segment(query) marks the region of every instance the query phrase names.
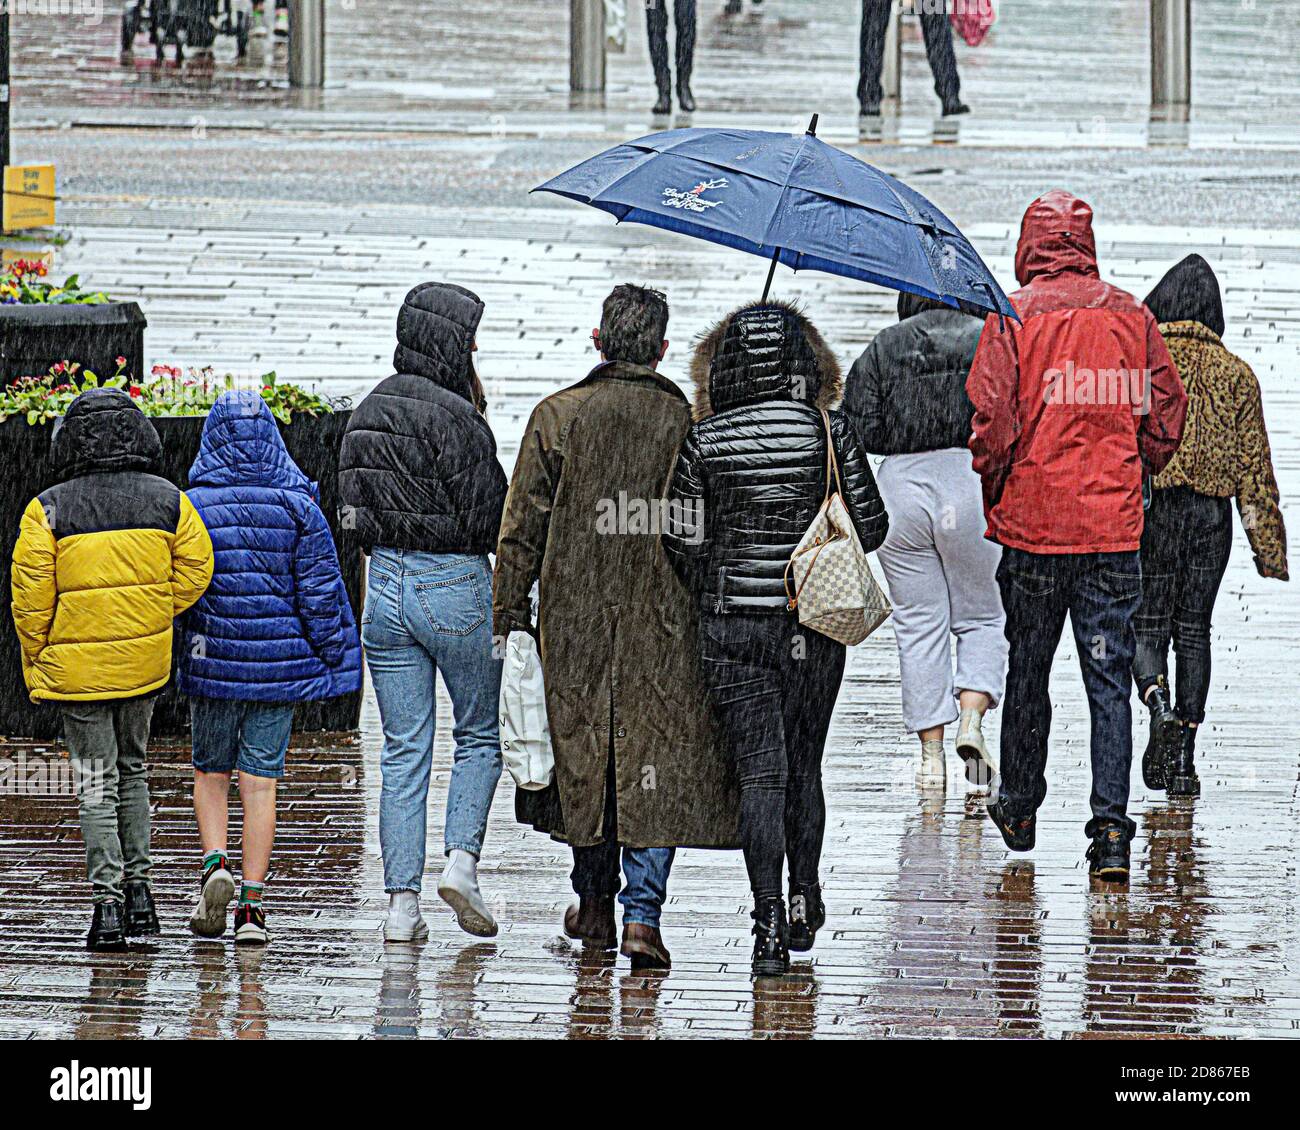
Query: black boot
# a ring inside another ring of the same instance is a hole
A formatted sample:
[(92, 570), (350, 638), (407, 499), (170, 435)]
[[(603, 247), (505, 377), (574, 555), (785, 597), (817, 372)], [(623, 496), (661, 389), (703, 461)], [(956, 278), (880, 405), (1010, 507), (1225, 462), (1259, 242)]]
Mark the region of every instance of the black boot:
[(942, 116), (947, 117), (968, 114), (970, 110), (969, 106), (963, 103), (958, 96), (953, 96), (942, 101)]
[(789, 969), (788, 928), (783, 900), (775, 898), (757, 900), (752, 916), (755, 921), (753, 931), (755, 942), (752, 963), (752, 972), (757, 976), (773, 976), (785, 974)]
[(125, 932), (128, 937), (133, 936), (156, 935), (160, 933), (160, 926), (150, 888), (147, 882), (138, 880), (125, 883)]
[(791, 951), (806, 952), (813, 948), (817, 931), (824, 925), (826, 916), (819, 884), (799, 884), (791, 883), (789, 889), (789, 917), (788, 946)]
[(126, 949), (126, 936), (124, 926), (124, 911), (122, 902), (114, 901), (97, 902), (94, 907), (92, 922), (87, 939), (87, 948), (96, 951), (121, 951)]
[(1195, 741), (1198, 727), (1184, 722), (1178, 722), (1179, 733), (1177, 746), (1168, 764), (1167, 772), (1168, 792), (1169, 796), (1196, 797), (1200, 795), (1200, 781), (1195, 767), (1194, 756)]
[(672, 82), (668, 59), (666, 1), (646, 5), (647, 30), (650, 54), (658, 95), (653, 111), (656, 116), (665, 116), (671, 113), (672, 106), (671, 93)]
[(1129, 879), (1130, 863), (1130, 847), (1129, 838), (1124, 829), (1116, 825), (1104, 825), (1094, 833), (1091, 844), (1086, 853), (1090, 876), (1109, 882), (1128, 884)]
[(1164, 790), (1167, 784), (1167, 767), (1172, 760), (1179, 740), (1179, 724), (1171, 706), (1165, 677), (1161, 675), (1150, 689), (1145, 699), (1145, 704), (1150, 713), (1149, 739), (1142, 760), (1142, 776), (1147, 788), (1154, 790)]

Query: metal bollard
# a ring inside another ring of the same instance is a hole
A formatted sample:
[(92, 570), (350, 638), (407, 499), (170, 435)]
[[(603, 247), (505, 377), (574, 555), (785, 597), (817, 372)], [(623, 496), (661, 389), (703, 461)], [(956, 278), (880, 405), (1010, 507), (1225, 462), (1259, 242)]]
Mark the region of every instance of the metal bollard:
[(1153, 112), (1186, 112), (1191, 100), (1191, 31), (1190, 0), (1150, 0), (1151, 83), (1151, 108)]
[[(604, 92), (606, 84), (606, 36), (604, 0), (570, 0), (570, 91), (576, 93)], [(648, 3), (663, 3), (667, 0), (647, 0)]]
[(289, 21), (290, 29), (288, 55), (289, 83), (295, 87), (321, 88), (324, 84), (325, 58), (325, 27), (324, 0), (289, 0)]
[(892, 109), (897, 110), (901, 100), (901, 80), (902, 62), (901, 39), (901, 0), (892, 0), (890, 7), (890, 16), (887, 26), (883, 54), (881, 80), (883, 102), (888, 104)]

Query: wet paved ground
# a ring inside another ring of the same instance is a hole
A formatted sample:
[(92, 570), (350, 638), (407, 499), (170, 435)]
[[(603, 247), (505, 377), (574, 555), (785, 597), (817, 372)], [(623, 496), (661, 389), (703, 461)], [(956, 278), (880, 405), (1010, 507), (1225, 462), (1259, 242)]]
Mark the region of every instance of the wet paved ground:
[[(666, 979), (631, 978), (625, 961), (584, 962), (557, 929), (568, 895), (566, 850), (512, 823), (512, 783), (500, 784), (483, 876), (503, 931), (489, 944), (462, 935), (430, 893), (431, 939), (424, 948), (382, 947), (377, 934), (384, 899), (377, 849), (377, 718), (369, 699), (361, 735), (293, 752), (268, 907), (274, 942), (264, 954), (196, 942), (185, 930), (197, 855), (184, 750), (155, 751), (156, 886), (167, 935), (123, 958), (86, 955), (83, 859), (71, 797), (0, 794), (0, 1035), (166, 1036), (649, 1035), (1153, 1035), (1294, 1036), (1300, 1026), (1297, 745), (1278, 703), (1292, 698), (1300, 659), (1300, 612), (1291, 588), (1257, 578), (1240, 534), (1219, 601), (1209, 723), (1201, 740), (1204, 796), (1194, 803), (1147, 795), (1134, 771), (1135, 872), (1127, 894), (1091, 890), (1083, 865), (1088, 726), (1071, 642), (1057, 655), (1050, 791), (1033, 856), (1012, 858), (960, 786), (925, 796), (912, 785), (913, 740), (900, 731), (896, 658), (889, 628), (853, 652), (825, 763), (830, 813), (824, 871), (830, 920), (814, 954), (785, 982), (750, 982), (746, 881), (738, 854), (681, 852), (664, 925), (675, 968)], [(613, 60), (607, 109), (567, 111), (562, 4), (520, 4), (492, 24), (473, 1), (422, 22), (406, 1), (341, 10), (330, 26), (336, 84), (313, 103), (258, 78), (151, 74), (113, 61), (113, 29), (18, 26), (16, 158), (57, 161), (67, 242), (55, 266), (146, 306), (149, 357), (317, 381), (330, 392), (360, 394), (388, 370), (395, 305), (413, 282), (446, 277), (477, 289), (488, 303), (479, 354), (507, 467), (531, 404), (591, 366), (584, 338), (615, 275), (664, 285), (674, 306), (668, 373), (681, 380), (690, 339), (728, 307), (759, 292), (762, 264), (739, 254), (638, 228), (524, 190), (600, 146), (596, 136), (645, 133), (645, 60), (638, 26), (628, 57)], [(1221, 272), (1230, 344), (1260, 375), (1285, 506), (1300, 493), (1300, 234), (1295, 227), (1297, 148), (1286, 122), (1300, 94), (1293, 67), (1300, 27), (1278, 4), (1197, 0), (1197, 109), (1185, 148), (1135, 149), (1145, 137), (1145, 4), (1007, 1), (987, 53), (960, 51), (974, 116), (958, 137), (935, 136), (923, 55), (910, 42), (901, 135), (860, 151), (930, 195), (966, 229), (1007, 286), (1020, 210), (1039, 191), (1063, 183), (1095, 202), (1103, 273), (1139, 293), (1186, 251), (1201, 250)], [(826, 106), (831, 139), (852, 145), (853, 4), (775, 1), (762, 29), (704, 32), (696, 118), (794, 126), (785, 92)], [(893, 296), (832, 277), (781, 274), (777, 293), (800, 297), (846, 361), (892, 318)], [(439, 739), (430, 842), (438, 843), (450, 756), (446, 731)], [(10, 742), (0, 756), (46, 766), (66, 763)], [(185, 129), (87, 129), (89, 123), (180, 125)]]

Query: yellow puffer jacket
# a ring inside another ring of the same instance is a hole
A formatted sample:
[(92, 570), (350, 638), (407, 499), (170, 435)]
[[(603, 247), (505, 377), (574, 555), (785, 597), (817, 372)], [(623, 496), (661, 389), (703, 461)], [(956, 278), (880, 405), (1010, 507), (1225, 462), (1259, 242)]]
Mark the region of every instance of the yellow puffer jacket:
[(22, 517), (12, 567), (12, 610), (22, 652), (24, 678), (32, 700), (113, 700), (149, 694), (166, 686), (171, 674), (173, 621), (203, 594), (213, 575), (213, 551), (209, 536), (193, 506), (176, 486), (148, 472), (162, 451), (156, 430), (124, 392), (98, 388), (80, 395), (54, 429), (52, 457), (65, 479), (30, 502)]

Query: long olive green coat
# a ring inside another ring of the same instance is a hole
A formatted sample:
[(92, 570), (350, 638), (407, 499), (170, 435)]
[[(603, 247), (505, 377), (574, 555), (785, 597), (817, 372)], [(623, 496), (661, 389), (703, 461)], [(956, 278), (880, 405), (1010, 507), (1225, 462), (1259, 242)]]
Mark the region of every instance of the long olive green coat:
[(732, 847), (738, 844), (738, 798), (732, 770), (720, 743), (698, 667), (697, 618), (693, 602), (672, 571), (660, 542), (661, 505), (690, 416), (689, 404), (677, 386), (648, 368), (618, 361), (599, 365), (585, 380), (540, 402), (526, 428), (505, 507), (494, 574), (494, 633), (531, 628), (530, 589), (539, 583), (537, 630), (556, 765), (555, 783), (550, 790), (516, 793), (519, 819), (581, 847), (603, 842), (607, 766), (615, 766), (618, 841), (632, 847), (677, 846)]

